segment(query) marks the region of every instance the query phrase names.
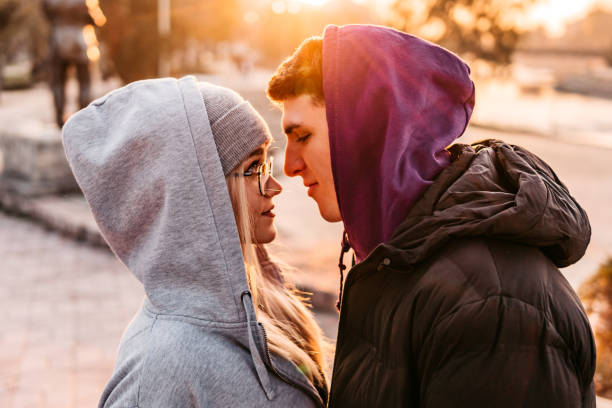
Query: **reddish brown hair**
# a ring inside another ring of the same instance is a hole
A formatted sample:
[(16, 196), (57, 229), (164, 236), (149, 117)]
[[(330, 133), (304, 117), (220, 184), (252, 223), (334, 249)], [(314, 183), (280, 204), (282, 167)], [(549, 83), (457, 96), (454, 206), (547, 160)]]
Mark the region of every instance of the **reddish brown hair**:
[(280, 65), (269, 81), (267, 91), (268, 98), (275, 103), (280, 103), (285, 100), (302, 95), (310, 95), (315, 103), (325, 104), (322, 81), (322, 49), (323, 37), (310, 37), (302, 42), (295, 52)]

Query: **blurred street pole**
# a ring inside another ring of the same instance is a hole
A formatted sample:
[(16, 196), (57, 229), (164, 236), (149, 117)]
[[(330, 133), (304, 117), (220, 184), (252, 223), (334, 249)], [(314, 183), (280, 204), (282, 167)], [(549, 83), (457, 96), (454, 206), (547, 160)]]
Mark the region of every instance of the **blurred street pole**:
[(162, 77), (166, 77), (170, 75), (170, 65), (169, 44), (171, 25), (171, 0), (158, 0), (158, 30), (160, 42), (160, 48), (158, 67), (158, 76)]
[[(4, 53), (0, 48), (0, 104), (2, 101), (2, 95), (4, 84), (4, 67), (5, 69), (6, 58)], [(1, 165), (0, 167), (0, 173), (1, 171)]]

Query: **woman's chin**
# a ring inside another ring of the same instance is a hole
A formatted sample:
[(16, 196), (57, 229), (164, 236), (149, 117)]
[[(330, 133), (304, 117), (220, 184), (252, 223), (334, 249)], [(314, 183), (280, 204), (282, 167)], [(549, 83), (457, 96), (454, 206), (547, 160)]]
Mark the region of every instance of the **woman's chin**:
[(273, 225), (271, 228), (264, 230), (259, 230), (255, 232), (255, 234), (254, 241), (259, 244), (267, 244), (273, 241), (276, 238), (277, 232)]

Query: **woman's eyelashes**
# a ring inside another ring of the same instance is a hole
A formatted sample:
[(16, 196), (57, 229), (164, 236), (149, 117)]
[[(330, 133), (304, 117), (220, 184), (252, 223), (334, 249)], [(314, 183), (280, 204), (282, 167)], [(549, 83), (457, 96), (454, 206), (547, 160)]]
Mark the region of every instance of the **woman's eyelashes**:
[(296, 140), (298, 143), (302, 143), (306, 141), (311, 135), (312, 134), (308, 133), (302, 136), (297, 137)]
[(247, 171), (256, 171), (257, 167), (260, 163), (260, 160), (258, 159), (254, 161), (247, 167)]

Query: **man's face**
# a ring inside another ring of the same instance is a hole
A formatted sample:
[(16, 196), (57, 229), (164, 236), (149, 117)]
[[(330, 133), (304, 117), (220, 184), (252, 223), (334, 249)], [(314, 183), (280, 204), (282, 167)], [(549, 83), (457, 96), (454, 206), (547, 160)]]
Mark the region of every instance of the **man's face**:
[(321, 216), (328, 222), (342, 221), (337, 199), (331, 166), (330, 149), (325, 105), (314, 104), (312, 97), (307, 94), (283, 101), (283, 110), (282, 125), (287, 138), (287, 144), (285, 154), (284, 173), (290, 177), (301, 176), (310, 196), (317, 202)]

